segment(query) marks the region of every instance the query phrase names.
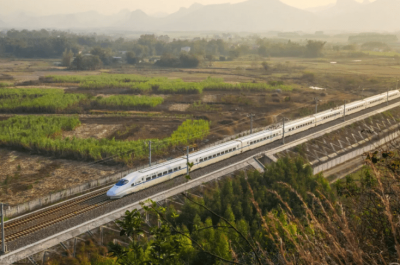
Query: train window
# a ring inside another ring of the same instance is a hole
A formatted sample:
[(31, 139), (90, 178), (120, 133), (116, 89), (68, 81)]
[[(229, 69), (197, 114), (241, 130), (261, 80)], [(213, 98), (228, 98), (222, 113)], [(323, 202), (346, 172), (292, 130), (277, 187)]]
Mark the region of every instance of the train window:
[(153, 174), (152, 179), (155, 179), (156, 177), (156, 175), (154, 175)]
[(131, 186), (133, 187), (135, 184), (136, 183), (132, 183)]
[(203, 159), (200, 159), (200, 163), (203, 162)]
[(163, 171), (163, 175), (167, 175), (168, 173), (166, 170), (164, 173)]
[(146, 180), (146, 181), (150, 181), (151, 179), (151, 177), (147, 177)]
[(216, 154), (214, 154), (213, 157), (214, 159), (216, 156)]
[(172, 173), (174, 171), (172, 169), (168, 171), (168, 173)]
[(181, 167), (179, 165), (179, 170), (181, 170)]
[(229, 152), (232, 152), (232, 149), (229, 149)]
[(161, 177), (162, 175), (162, 173), (160, 173), (159, 172), (158, 177)]
[(208, 159), (212, 159), (212, 156), (209, 156)]
[(217, 156), (220, 156), (221, 154), (222, 153), (217, 153)]
[(174, 168), (175, 173), (177, 170), (178, 172), (178, 168)]
[(205, 156), (204, 161), (207, 161), (209, 159), (206, 157)]
[(125, 179), (122, 179), (116, 183), (116, 186), (122, 186), (126, 185), (129, 181)]
[(235, 149), (237, 148), (233, 148), (233, 151), (237, 150)]

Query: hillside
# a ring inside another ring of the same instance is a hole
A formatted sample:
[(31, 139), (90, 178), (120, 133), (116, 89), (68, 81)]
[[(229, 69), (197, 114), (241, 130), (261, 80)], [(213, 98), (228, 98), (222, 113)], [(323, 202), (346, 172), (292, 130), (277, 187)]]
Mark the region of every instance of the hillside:
[[(150, 16), (141, 10), (132, 11), (124, 10), (114, 15), (106, 16), (94, 11), (38, 17), (23, 14), (16, 19), (12, 17), (2, 19), (11, 27), (33, 29), (49, 28), (70, 29), (99, 29), (137, 31), (233, 31), (261, 32), (271, 30), (284, 31), (307, 31), (311, 32), (317, 30), (355, 30), (370, 31), (374, 30), (387, 31), (400, 30), (400, 0), (377, 0), (373, 2), (366, 0), (362, 3), (352, 0), (339, 0), (333, 5), (323, 6), (307, 10), (301, 10), (285, 4), (279, 0), (249, 0), (235, 4), (223, 4), (203, 5), (196, 3), (188, 8), (182, 8), (176, 12), (167, 16), (159, 17)], [(0, 26), (5, 26), (4, 22), (0, 22)]]

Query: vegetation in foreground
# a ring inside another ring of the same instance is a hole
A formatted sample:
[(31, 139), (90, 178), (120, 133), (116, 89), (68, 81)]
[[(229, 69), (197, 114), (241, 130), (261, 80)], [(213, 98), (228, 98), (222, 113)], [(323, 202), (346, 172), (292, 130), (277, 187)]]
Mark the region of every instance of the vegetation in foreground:
[[(122, 235), (130, 236), (133, 240), (129, 247), (110, 244), (108, 257), (102, 256), (103, 260), (93, 257), (90, 264), (255, 264), (387, 264), (400, 261), (399, 246), (399, 228), (397, 224), (399, 204), (400, 159), (396, 152), (383, 152), (370, 154), (367, 159), (369, 167), (365, 167), (358, 181), (350, 176), (334, 185), (333, 190), (321, 175), (313, 176), (311, 168), (305, 165), (301, 158), (283, 159), (267, 167), (265, 173), (252, 172), (220, 183), (206, 193), (203, 198), (182, 194), (187, 200), (179, 213), (171, 206), (165, 208), (151, 202), (142, 205), (143, 209), (160, 220), (161, 226), (148, 226), (138, 211), (126, 212), (125, 216), (119, 223)], [(79, 264), (81, 258), (75, 259), (71, 257), (49, 262), (49, 264)], [(84, 253), (81, 255), (90, 260), (90, 253)], [(150, 231), (148, 237), (143, 228)]]
[(110, 158), (114, 161), (120, 161), (128, 164), (134, 160), (141, 159), (148, 156), (148, 149), (147, 145), (148, 141), (152, 141), (152, 151), (154, 155), (161, 155), (168, 152), (168, 147), (185, 145), (196, 140), (201, 140), (209, 134), (209, 122), (202, 120), (186, 120), (170, 137), (161, 140), (155, 139), (132, 141), (119, 141), (114, 139), (104, 139), (98, 140), (93, 138), (85, 139), (62, 137), (62, 132), (72, 130), (81, 124), (77, 117), (68, 117), (16, 116), (0, 122), (0, 146), (4, 146), (31, 151), (43, 154), (51, 155), (57, 157), (65, 157), (82, 160), (98, 160)]

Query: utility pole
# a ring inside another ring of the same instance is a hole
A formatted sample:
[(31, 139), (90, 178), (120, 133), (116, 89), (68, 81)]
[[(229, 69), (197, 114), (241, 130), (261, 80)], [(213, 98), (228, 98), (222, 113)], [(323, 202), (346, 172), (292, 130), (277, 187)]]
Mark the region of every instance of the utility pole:
[(6, 252), (5, 234), (4, 227), (4, 205), (5, 204), (1, 203), (1, 224), (2, 240), (2, 253), (0, 254), (4, 255)]
[(388, 100), (389, 96), (388, 98), (389, 94), (389, 87), (387, 90), (387, 107), (389, 104), (389, 98)]
[(282, 143), (284, 146), (285, 142), (285, 119), (283, 116), (283, 132)]
[(319, 102), (320, 101), (319, 98), (315, 97), (317, 98), (314, 98), (316, 106), (315, 104), (315, 114), (317, 114), (318, 101)]
[(187, 175), (189, 175), (189, 146), (187, 146)]
[(255, 117), (255, 114), (251, 114), (246, 117), (249, 117), (251, 118), (251, 128), (250, 132), (252, 135), (253, 131), (253, 117)]
[(346, 100), (344, 100), (344, 116), (343, 114), (344, 122), (345, 122), (346, 108)]
[(151, 141), (149, 141), (149, 165), (151, 168)]

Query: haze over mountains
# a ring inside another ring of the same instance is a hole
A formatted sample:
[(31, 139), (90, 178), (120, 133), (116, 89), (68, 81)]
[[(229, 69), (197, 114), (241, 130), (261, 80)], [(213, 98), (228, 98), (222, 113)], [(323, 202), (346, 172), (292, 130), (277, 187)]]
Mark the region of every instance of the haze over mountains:
[(281, 31), (306, 31), (329, 30), (364, 31), (395, 31), (400, 30), (400, 0), (377, 0), (373, 2), (366, 0), (362, 3), (351, 0), (337, 0), (337, 4), (303, 10), (290, 6), (278, 0), (250, 0), (235, 4), (226, 4), (208, 5), (194, 4), (188, 8), (182, 8), (178, 11), (167, 16), (163, 15), (158, 17), (148, 15), (140, 10), (133, 11), (123, 10), (116, 14), (110, 16), (102, 15), (94, 11), (71, 14), (36, 17), (23, 13), (17, 15), (0, 17), (0, 28), (35, 29), (47, 28), (64, 29), (89, 29), (93, 30), (100, 29), (115, 29), (131, 31), (227, 31), (236, 32), (240, 31), (259, 32), (272, 30)]

